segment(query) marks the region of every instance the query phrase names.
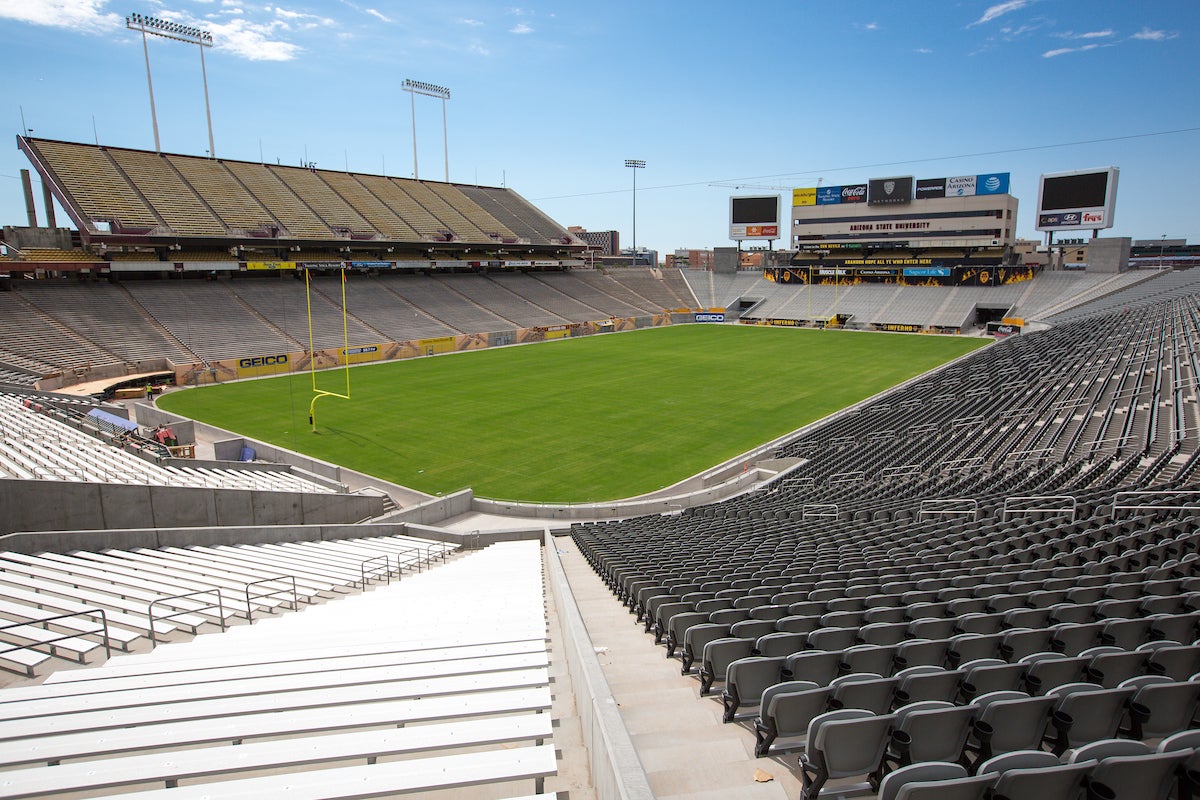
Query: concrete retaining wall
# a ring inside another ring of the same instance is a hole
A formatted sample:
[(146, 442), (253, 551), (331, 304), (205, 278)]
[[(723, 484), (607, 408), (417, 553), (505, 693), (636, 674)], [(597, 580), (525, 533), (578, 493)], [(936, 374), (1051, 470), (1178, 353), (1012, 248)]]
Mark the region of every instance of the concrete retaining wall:
[(223, 489), (8, 479), (0, 479), (0, 534), (21, 531), (76, 530), (185, 527), (350, 523), (382, 514), (383, 498), (363, 495), (300, 493)]

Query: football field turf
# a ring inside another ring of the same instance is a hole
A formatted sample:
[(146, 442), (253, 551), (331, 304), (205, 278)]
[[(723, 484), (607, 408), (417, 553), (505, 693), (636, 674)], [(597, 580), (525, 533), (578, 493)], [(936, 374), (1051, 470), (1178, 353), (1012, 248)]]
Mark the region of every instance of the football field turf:
[[(316, 405), (317, 433), (307, 425), (312, 382), (308, 373), (171, 392), (158, 400), (164, 409), (425, 492), (447, 493), (470, 486), (481, 497), (540, 502), (580, 502), (620, 499), (668, 486), (985, 344), (984, 339), (719, 325), (681, 325), (354, 367), (350, 371), (351, 400), (321, 398)], [(345, 372), (341, 369), (317, 374), (318, 388), (344, 392)]]

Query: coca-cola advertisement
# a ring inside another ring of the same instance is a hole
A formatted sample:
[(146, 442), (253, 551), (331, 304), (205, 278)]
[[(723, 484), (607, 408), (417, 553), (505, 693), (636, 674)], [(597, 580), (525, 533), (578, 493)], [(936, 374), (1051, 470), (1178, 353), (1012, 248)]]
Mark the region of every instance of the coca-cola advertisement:
[(858, 184), (854, 185), (847, 185), (842, 187), (841, 198), (841, 203), (865, 203), (867, 200), (867, 184)]

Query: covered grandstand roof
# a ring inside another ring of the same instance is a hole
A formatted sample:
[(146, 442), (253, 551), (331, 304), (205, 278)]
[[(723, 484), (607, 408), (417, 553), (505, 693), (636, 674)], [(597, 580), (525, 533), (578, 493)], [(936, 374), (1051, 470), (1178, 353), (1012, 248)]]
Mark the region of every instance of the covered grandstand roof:
[(282, 165), (146, 151), (18, 136), (18, 143), (87, 241), (150, 243), (184, 240), (191, 244), (256, 243), (369, 243), (450, 246), (583, 248), (583, 243), (511, 189), (448, 183)]

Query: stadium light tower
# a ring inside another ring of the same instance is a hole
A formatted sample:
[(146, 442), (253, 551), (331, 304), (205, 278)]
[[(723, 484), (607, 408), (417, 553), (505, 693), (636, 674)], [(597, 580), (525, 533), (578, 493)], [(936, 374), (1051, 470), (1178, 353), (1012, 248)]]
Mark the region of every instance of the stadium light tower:
[(211, 157), (216, 158), (207, 83), (204, 49), (213, 46), (212, 34), (197, 28), (135, 13), (126, 18), (127, 29), (138, 31), (142, 34), (155, 145), (156, 152), (161, 152), (147, 43), (147, 34), (156, 35), (165, 39), (199, 45), (209, 145), (209, 153)]
[(418, 179), (416, 130), (415, 115), (415, 94), (420, 94), (442, 99), (443, 123), (443, 137), (445, 164), (445, 181), (449, 183), (447, 121), (446, 112), (446, 100), (450, 99), (450, 89), (442, 86), (420, 81), (405, 79), (402, 85), (403, 90), (410, 93), (410, 105), (412, 110), (413, 134), (414, 179)]
[(636, 180), (637, 170), (646, 167), (646, 161), (639, 159), (626, 159), (624, 163), (625, 167), (633, 169), (632, 219), (632, 254), (631, 266), (636, 266), (637, 258), (636, 215)]

